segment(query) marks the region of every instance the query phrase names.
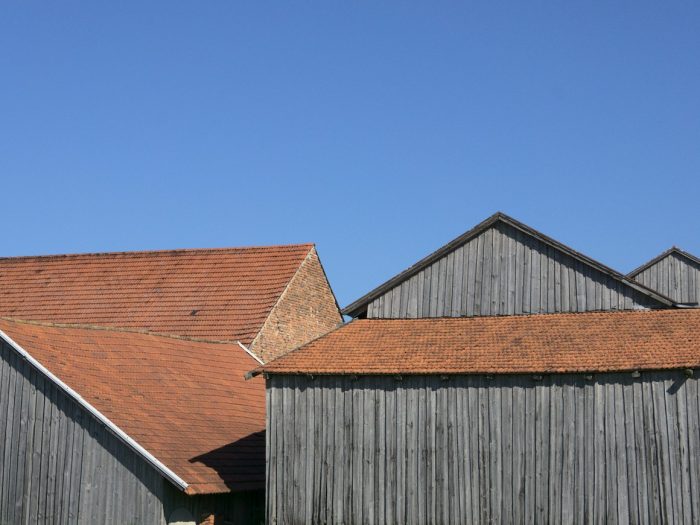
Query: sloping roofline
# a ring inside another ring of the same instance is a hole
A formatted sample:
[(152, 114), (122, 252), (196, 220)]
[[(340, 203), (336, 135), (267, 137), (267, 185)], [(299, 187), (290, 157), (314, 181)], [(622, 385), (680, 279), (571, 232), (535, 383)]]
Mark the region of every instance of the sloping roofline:
[(151, 255), (175, 253), (201, 253), (216, 252), (237, 251), (254, 249), (289, 248), (287, 247), (298, 248), (306, 247), (310, 249), (315, 247), (315, 243), (293, 243), (289, 244), (253, 245), (198, 248), (184, 248), (145, 250), (110, 251), (96, 252), (84, 252), (30, 255), (6, 256), (0, 256), (0, 261), (7, 260), (33, 259), (68, 258), (106, 256), (128, 256)]
[(689, 260), (699, 265), (700, 265), (700, 258), (697, 257), (673, 245), (672, 247), (635, 269), (628, 273), (626, 277), (633, 278), (665, 258), (672, 254), (676, 254)]
[(555, 240), (501, 212), (496, 213), (474, 227), (376, 288), (344, 308), (341, 312), (345, 315), (355, 317), (365, 311), (368, 304), (395, 286), (416, 274), (434, 262), (458, 247), (487, 230), (498, 222), (506, 224), (538, 240), (563, 252), (577, 260), (591, 266), (615, 279), (624, 283), (641, 293), (651, 297), (657, 301), (670, 307), (675, 304), (673, 300), (639, 283), (609, 267)]
[(142, 446), (80, 395), (57, 377), (3, 331), (0, 329), (0, 337), (36, 369), (45, 376), (61, 390), (85, 409), (101, 423), (116, 437), (153, 467), (162, 475), (186, 494), (189, 486), (186, 482)]

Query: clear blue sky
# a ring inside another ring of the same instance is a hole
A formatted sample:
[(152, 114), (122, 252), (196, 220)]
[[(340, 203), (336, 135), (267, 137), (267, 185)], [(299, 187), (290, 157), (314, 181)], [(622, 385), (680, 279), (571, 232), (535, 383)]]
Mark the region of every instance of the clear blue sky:
[(342, 306), (495, 212), (502, 211), (621, 271), (628, 271), (674, 243), (700, 255), (700, 3), (694, 2), (170, 2), (34, 2), (5, 1), (0, 8), (0, 176), (3, 207), (0, 255), (6, 255), (315, 242)]

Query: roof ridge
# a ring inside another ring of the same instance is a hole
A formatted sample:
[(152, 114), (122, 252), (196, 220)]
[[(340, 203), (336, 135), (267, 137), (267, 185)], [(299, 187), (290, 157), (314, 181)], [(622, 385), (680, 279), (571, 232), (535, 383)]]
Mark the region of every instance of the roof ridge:
[(170, 249), (119, 251), (90, 252), (59, 254), (28, 255), (14, 256), (4, 256), (0, 257), (0, 261), (7, 260), (34, 259), (69, 258), (88, 257), (111, 256), (153, 255), (175, 253), (198, 253), (223, 252), (253, 250), (288, 249), (299, 248), (310, 248), (316, 245), (313, 243), (294, 243), (290, 244), (257, 245), (245, 246), (218, 247), (202, 248), (180, 248)]
[(80, 330), (87, 330), (102, 331), (124, 333), (132, 333), (180, 340), (213, 344), (225, 344), (237, 346), (238, 341), (232, 340), (219, 340), (194, 337), (168, 333), (158, 332), (133, 328), (115, 327), (100, 325), (72, 323), (58, 323), (47, 321), (43, 321), (31, 320), (0, 316), (0, 321), (6, 321), (18, 324), (23, 324), (55, 328), (64, 328)]

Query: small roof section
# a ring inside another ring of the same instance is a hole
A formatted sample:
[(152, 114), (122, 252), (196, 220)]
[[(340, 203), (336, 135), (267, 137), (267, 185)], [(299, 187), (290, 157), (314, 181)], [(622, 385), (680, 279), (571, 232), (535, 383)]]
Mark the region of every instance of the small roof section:
[(40, 321), (74, 324), (86, 324), (144, 330), (156, 333), (251, 343), (284, 290), (313, 247), (312, 243), (282, 246), (105, 253), (0, 258), (0, 316)]
[(637, 282), (607, 266), (577, 251), (512, 218), (501, 212), (497, 212), (487, 219), (405, 270), (344, 308), (341, 313), (352, 317), (356, 317), (366, 310), (368, 304), (378, 297), (419, 272), (434, 262), (470, 240), (476, 237), (499, 222), (506, 224), (554, 248), (595, 269), (652, 298), (662, 305), (670, 307), (674, 304), (671, 299)]
[(675, 246), (674, 246), (660, 254), (627, 274), (627, 277), (634, 279), (638, 275), (665, 258), (671, 255), (675, 254), (692, 262), (700, 266), (700, 258), (697, 257)]
[[(91, 327), (73, 327), (0, 319), (0, 336), (10, 344), (17, 345), (49, 373), (43, 372), (60, 387), (100, 419), (109, 428), (132, 448), (188, 494), (206, 494), (256, 489), (264, 487), (264, 470), (265, 386), (262, 380), (245, 381), (244, 373), (260, 364), (237, 344), (217, 343), (122, 330)], [(158, 468), (160, 462), (166, 469)], [(187, 484), (178, 483), (178, 478)]]
[(493, 317), (411, 319), (364, 319), (356, 320), (257, 369), (252, 373), (332, 375), (501, 374), (603, 372), (694, 368), (700, 366), (700, 309), (672, 309), (664, 310), (547, 314)]

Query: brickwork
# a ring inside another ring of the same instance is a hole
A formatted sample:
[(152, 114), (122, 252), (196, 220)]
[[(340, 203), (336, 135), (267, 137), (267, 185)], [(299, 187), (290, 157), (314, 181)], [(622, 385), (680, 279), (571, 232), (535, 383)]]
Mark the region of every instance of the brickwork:
[(266, 362), (322, 335), (337, 327), (343, 320), (316, 251), (312, 249), (291, 280), (267, 319), (260, 332), (251, 345), (251, 350), (261, 359)]

